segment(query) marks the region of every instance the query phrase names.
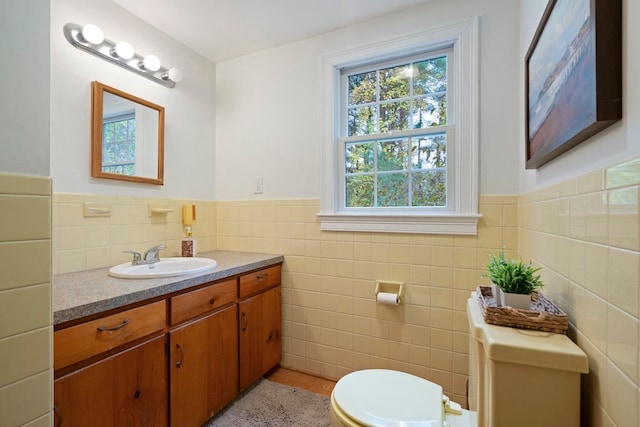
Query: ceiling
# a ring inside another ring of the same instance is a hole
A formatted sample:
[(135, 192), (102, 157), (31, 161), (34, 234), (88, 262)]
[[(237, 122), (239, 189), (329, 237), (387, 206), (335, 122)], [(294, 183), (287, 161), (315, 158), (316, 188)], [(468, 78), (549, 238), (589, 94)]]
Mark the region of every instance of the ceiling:
[(213, 62), (219, 62), (260, 50), (303, 39), (376, 18), (386, 14), (421, 5), (433, 0), (179, 0), (112, 0), (117, 4), (200, 54)]

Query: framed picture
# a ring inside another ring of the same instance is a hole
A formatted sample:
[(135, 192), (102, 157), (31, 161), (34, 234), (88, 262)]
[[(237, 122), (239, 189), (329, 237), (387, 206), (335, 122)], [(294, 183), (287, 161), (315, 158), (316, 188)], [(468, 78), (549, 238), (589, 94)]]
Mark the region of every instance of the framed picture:
[(550, 0), (548, 4), (526, 55), (525, 73), (526, 149), (526, 169), (538, 168), (622, 118), (622, 61), (621, 0)]

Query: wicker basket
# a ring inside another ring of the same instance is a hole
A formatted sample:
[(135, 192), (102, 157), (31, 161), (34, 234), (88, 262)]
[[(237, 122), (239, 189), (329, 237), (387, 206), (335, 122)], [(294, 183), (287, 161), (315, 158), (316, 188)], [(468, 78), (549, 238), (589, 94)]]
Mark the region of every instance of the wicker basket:
[(507, 306), (497, 307), (490, 287), (478, 286), (477, 291), (478, 300), (486, 323), (523, 329), (536, 330), (562, 334), (566, 334), (568, 327), (568, 316), (552, 302), (545, 297), (542, 293), (534, 293), (532, 297), (531, 310), (517, 309)]

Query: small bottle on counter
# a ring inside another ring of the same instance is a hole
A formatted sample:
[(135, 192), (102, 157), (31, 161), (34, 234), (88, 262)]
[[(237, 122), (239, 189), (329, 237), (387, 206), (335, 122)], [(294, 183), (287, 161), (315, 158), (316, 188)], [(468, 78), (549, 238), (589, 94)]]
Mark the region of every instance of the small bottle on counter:
[(185, 229), (187, 234), (186, 238), (182, 240), (182, 257), (193, 257), (197, 255), (197, 241), (192, 238), (192, 234), (191, 227), (187, 226)]

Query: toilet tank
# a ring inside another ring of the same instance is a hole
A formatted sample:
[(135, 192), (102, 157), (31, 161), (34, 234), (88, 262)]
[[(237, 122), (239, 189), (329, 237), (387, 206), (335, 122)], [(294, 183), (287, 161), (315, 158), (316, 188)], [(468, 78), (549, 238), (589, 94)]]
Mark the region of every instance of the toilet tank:
[(580, 427), (580, 386), (581, 374), (589, 372), (587, 355), (565, 335), (485, 324), (475, 291), (467, 302), (467, 312), (470, 329), (470, 360), (469, 409), (478, 411), (478, 427), (548, 427), (559, 426), (566, 427)]

